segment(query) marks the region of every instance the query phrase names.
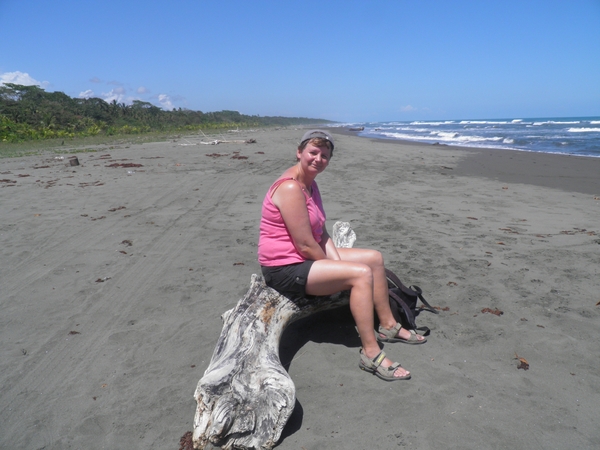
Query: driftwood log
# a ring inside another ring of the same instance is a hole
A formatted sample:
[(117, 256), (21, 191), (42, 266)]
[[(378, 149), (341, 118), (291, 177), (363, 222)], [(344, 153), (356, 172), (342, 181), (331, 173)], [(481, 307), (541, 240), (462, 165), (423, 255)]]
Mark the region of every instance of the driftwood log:
[[(295, 385), (279, 360), (279, 345), (282, 333), (290, 323), (320, 311), (336, 308), (349, 303), (347, 292), (328, 297), (320, 297), (293, 302), (265, 285), (262, 276), (254, 274), (248, 291), (235, 307), (222, 315), (224, 325), (209, 365), (199, 382), (195, 394), (197, 406), (194, 422), (193, 442), (196, 449), (271, 449), (277, 442), (295, 406)], [(333, 239), (337, 247), (352, 247), (356, 238), (348, 223), (338, 222), (334, 225)]]

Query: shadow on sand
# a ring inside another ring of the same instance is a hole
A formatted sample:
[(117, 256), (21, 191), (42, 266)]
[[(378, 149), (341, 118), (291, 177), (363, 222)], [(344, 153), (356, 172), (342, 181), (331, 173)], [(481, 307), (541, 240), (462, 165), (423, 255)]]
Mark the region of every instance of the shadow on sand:
[[(288, 371), (295, 356), (302, 347), (308, 342), (340, 344), (350, 348), (358, 348), (362, 345), (355, 329), (355, 324), (348, 305), (335, 309), (318, 313), (297, 321), (288, 326), (281, 337), (279, 353), (283, 367)], [(278, 444), (282, 443), (287, 437), (292, 435), (301, 428), (303, 419), (303, 409), (301, 403), (296, 399), (294, 410), (283, 430)]]

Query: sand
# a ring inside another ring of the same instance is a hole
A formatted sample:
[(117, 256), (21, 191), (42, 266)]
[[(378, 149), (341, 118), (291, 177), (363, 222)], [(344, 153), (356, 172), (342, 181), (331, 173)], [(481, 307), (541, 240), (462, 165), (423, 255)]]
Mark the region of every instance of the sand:
[[(329, 167), (318, 179), (328, 216), (329, 231), (336, 220), (350, 221), (358, 237), (356, 245), (381, 249), (388, 265), (408, 284), (420, 285), (430, 303), (443, 309), (439, 315), (422, 312), (416, 322), (433, 329), (428, 342), (421, 346), (386, 344), (385, 351), (413, 373), (412, 380), (387, 383), (358, 369), (359, 343), (347, 308), (324, 313), (291, 325), (282, 337), (281, 359), (297, 386), (297, 405), (278, 445), (282, 449), (555, 449), (600, 447), (600, 353), (598, 349), (600, 236), (600, 159), (376, 141), (336, 132), (336, 151)], [(293, 160), (301, 129), (242, 131), (227, 139), (257, 139), (255, 144), (181, 145), (198, 142), (192, 137), (151, 144), (116, 144), (76, 150), (80, 166), (69, 166), (67, 152), (0, 160), (0, 449), (178, 449), (180, 436), (191, 430), (195, 408), (193, 393), (210, 359), (221, 328), (220, 315), (245, 294), (252, 273), (259, 273), (256, 250), (260, 206), (267, 187)], [(485, 308), (504, 312), (500, 315), (482, 312)]]

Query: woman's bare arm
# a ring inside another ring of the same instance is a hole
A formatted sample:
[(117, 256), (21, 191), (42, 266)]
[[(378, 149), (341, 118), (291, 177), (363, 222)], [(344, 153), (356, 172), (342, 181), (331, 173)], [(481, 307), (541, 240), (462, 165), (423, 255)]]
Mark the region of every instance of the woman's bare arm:
[(285, 224), (292, 238), (294, 244), (299, 253), (305, 258), (311, 260), (316, 260), (327, 259), (327, 256), (322, 247), (315, 240), (313, 236), (304, 193), (296, 181), (290, 180), (282, 183), (275, 191), (272, 196), (273, 203), (277, 206), (280, 211)]
[(321, 243), (321, 246), (326, 254), (328, 259), (337, 260), (341, 260), (336, 247), (333, 241), (324, 226)]

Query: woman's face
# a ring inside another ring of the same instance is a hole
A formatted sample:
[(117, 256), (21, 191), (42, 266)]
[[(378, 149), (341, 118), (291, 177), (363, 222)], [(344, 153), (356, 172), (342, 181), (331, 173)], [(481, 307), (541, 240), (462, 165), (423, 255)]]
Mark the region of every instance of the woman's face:
[(330, 149), (326, 145), (318, 147), (309, 142), (303, 150), (297, 150), (297, 156), (298, 160), (304, 169), (310, 172), (316, 172), (316, 174), (320, 173), (328, 166), (331, 155)]

